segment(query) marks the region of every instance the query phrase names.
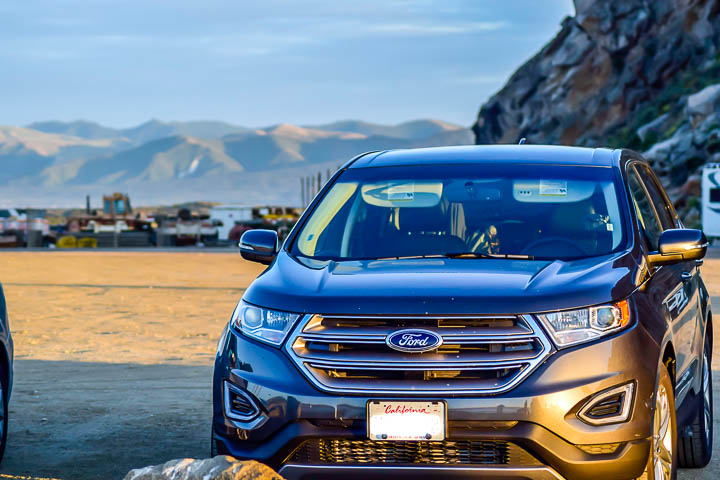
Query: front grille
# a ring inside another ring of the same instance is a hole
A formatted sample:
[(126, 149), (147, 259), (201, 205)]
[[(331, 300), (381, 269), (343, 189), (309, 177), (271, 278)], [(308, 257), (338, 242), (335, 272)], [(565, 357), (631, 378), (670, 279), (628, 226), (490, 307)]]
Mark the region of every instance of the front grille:
[[(336, 316), (313, 315), (306, 317), (287, 343), (288, 353), (312, 382), (320, 389), (331, 392), (355, 393), (418, 394), (476, 393), (499, 393), (509, 390), (529, 374), (550, 353), (551, 345), (533, 318), (529, 316)], [(443, 338), (439, 348), (423, 353), (410, 353), (394, 350), (386, 344), (387, 337), (395, 331), (414, 328), (432, 331)]]
[(467, 440), (432, 442), (351, 440), (343, 439), (313, 439), (304, 441), (291, 455), (285, 463), (310, 464), (332, 463), (337, 464), (452, 464), (475, 465), (539, 465), (538, 461), (522, 448), (510, 442), (485, 440)]

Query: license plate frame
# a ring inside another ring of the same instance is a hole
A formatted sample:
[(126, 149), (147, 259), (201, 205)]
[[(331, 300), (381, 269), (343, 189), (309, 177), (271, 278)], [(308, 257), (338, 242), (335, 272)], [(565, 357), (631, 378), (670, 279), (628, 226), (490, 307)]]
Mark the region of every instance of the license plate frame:
[(447, 423), (447, 406), (444, 401), (432, 400), (368, 400), (366, 408), (367, 412), (367, 437), (373, 441), (442, 441), (446, 439)]

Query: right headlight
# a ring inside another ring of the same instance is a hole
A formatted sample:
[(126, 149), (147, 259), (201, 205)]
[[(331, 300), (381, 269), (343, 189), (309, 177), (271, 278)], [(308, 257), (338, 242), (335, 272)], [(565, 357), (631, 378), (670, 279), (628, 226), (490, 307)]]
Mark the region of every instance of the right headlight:
[(630, 320), (629, 306), (627, 299), (615, 304), (541, 314), (537, 316), (543, 323), (551, 334), (558, 348), (589, 341), (615, 332), (627, 326)]
[(234, 312), (231, 321), (232, 326), (246, 335), (260, 341), (274, 345), (279, 345), (283, 342), (289, 331), (301, 315), (293, 313), (272, 310), (259, 307), (246, 303), (241, 300)]

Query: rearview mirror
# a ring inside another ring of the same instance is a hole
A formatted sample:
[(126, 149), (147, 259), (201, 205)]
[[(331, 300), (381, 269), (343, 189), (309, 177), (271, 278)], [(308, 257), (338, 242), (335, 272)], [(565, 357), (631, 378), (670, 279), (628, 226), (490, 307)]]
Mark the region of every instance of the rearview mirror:
[(272, 263), (278, 252), (278, 233), (272, 230), (255, 229), (244, 232), (238, 245), (243, 258), (247, 260), (267, 265)]
[(696, 260), (700, 260), (705, 256), (708, 246), (708, 242), (704, 234), (701, 230), (689, 229), (670, 229), (663, 232), (659, 238), (658, 247), (658, 252), (651, 253), (649, 256), (650, 263), (654, 265), (662, 265), (678, 263), (683, 261)]

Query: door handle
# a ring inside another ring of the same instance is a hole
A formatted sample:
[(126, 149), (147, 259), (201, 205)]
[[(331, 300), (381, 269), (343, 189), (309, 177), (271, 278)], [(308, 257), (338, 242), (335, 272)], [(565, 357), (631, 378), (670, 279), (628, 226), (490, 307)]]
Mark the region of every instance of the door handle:
[(681, 277), (683, 282), (688, 282), (692, 280), (693, 276), (694, 275), (690, 272), (682, 272)]

